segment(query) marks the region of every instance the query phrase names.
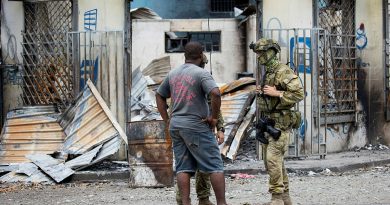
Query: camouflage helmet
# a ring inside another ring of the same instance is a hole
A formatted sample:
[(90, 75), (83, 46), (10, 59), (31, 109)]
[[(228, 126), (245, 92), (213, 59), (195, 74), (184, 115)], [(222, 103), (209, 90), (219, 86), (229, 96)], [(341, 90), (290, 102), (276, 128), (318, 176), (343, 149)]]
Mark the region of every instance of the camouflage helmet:
[(265, 51), (271, 48), (275, 49), (276, 53), (278, 53), (282, 50), (281, 49), (277, 41), (273, 40), (274, 39), (261, 38), (255, 43), (251, 43), (249, 47), (256, 53), (260, 52), (261, 51)]

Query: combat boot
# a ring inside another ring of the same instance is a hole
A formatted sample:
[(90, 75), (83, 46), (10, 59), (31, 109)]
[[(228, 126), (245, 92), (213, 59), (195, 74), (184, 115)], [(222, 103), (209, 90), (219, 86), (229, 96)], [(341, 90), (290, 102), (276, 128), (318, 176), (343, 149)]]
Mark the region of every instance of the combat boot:
[(284, 205), (283, 199), (282, 198), (282, 194), (272, 194), (271, 202), (264, 204), (265, 205)]
[(292, 205), (292, 201), (288, 191), (286, 193), (285, 191), (282, 195), (282, 199), (284, 203), (284, 205)]
[(208, 197), (204, 198), (199, 198), (199, 205), (214, 205), (209, 199)]

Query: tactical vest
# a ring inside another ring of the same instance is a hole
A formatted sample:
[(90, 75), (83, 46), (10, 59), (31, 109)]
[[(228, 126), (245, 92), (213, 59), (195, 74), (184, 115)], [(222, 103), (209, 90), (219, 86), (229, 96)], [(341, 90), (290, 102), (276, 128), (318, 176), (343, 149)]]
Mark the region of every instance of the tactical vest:
[[(295, 111), (290, 110), (295, 104), (289, 105), (284, 105), (280, 104), (280, 97), (273, 97), (265, 95), (260, 95), (258, 98), (258, 108), (262, 112), (264, 116), (274, 119), (276, 123), (276, 127), (285, 130), (292, 127), (295, 128), (299, 126), (300, 120), (300, 113), (296, 113)], [(286, 85), (283, 84), (283, 78), (282, 74), (285, 73), (286, 69), (291, 69), (287, 66), (279, 63), (271, 72), (267, 72), (265, 76), (264, 85), (275, 86), (277, 90), (282, 91), (286, 91), (287, 89)]]

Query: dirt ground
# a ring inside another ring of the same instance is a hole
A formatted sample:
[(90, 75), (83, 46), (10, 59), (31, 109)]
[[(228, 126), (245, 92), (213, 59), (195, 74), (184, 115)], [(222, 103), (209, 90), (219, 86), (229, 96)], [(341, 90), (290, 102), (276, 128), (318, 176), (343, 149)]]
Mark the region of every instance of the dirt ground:
[[(117, 204), (152, 205), (156, 204), (161, 205), (168, 205), (175, 204), (175, 196), (173, 188), (156, 188), (152, 189), (142, 188), (134, 189), (128, 188), (127, 181), (116, 181), (114, 182), (88, 183), (70, 183), (58, 185), (38, 185), (30, 186), (13, 184), (15, 185), (0, 185), (0, 204), (95, 204)], [(290, 173), (291, 193), (295, 204), (375, 204), (390, 204), (390, 165), (385, 166), (363, 169), (342, 173), (334, 173), (325, 171), (321, 173)], [(247, 179), (236, 179), (226, 175), (226, 196), (229, 204), (246, 204), (263, 203), (268, 201), (270, 197), (267, 193), (267, 183), (268, 177), (265, 175), (256, 175), (255, 178)], [(193, 204), (197, 204), (194, 186), (194, 181), (192, 180), (192, 199)], [(213, 196), (211, 200), (216, 200)]]

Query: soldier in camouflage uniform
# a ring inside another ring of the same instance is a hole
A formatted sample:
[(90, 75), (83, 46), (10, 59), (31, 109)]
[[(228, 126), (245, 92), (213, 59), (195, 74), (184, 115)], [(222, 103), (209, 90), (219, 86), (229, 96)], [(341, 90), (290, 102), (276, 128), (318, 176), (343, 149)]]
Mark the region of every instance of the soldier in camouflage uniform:
[[(210, 191), (211, 187), (210, 177), (209, 174), (204, 173), (197, 171), (195, 174), (195, 183), (197, 196), (199, 201), (199, 205), (215, 205), (208, 199), (211, 195)], [(222, 144), (224, 141), (224, 121), (221, 112), (219, 112), (218, 120), (216, 125), (217, 131), (217, 135), (216, 137), (218, 141), (218, 144)], [(177, 185), (176, 187), (176, 200), (178, 205), (182, 205), (182, 200)], [(204, 68), (208, 61), (207, 57), (203, 54), (202, 64), (198, 66)]]
[(269, 176), (269, 192), (273, 195), (270, 204), (276, 205), (283, 204), (288, 205), (292, 204), (289, 194), (289, 182), (288, 177), (284, 163), (284, 156), (287, 150), (291, 129), (299, 127), (301, 117), (298, 111), (291, 110), (296, 104), (304, 98), (304, 92), (302, 86), (298, 77), (290, 67), (279, 62), (277, 55), (280, 51), (280, 47), (277, 42), (271, 39), (262, 38), (255, 43), (252, 48), (254, 52), (258, 55), (259, 64), (264, 65), (266, 73), (263, 77), (262, 87), (257, 89), (258, 94), (258, 108), (261, 112), (263, 117), (270, 118), (275, 121), (275, 127), (281, 131), (280, 138), (276, 140), (267, 133), (264, 134), (269, 144), (262, 144), (263, 156), (266, 169)]

